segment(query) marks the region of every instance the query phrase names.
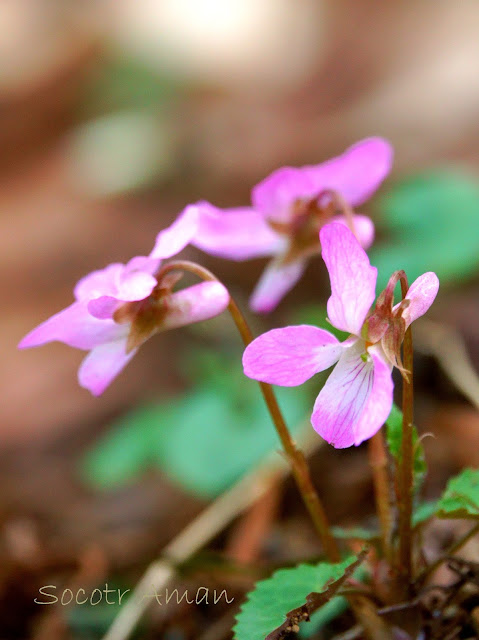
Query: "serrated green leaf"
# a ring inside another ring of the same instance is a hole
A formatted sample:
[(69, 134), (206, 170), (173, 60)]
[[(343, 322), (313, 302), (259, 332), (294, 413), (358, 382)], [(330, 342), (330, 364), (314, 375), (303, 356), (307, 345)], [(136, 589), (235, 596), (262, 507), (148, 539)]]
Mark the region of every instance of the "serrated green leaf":
[(457, 476), (449, 480), (447, 487), (439, 501), (437, 507), (438, 507), (437, 516), (443, 518), (456, 518), (479, 519), (479, 469), (468, 468), (463, 471)]
[(286, 614), (304, 605), (308, 596), (313, 592), (318, 593), (323, 592), (331, 581), (336, 581), (342, 577), (355, 561), (354, 557), (350, 557), (338, 564), (322, 563), (315, 565), (303, 564), (293, 568), (279, 570), (268, 579), (258, 582), (239, 612), (234, 630), (236, 640), (264, 640), (269, 634), (283, 625), (286, 618)]
[[(403, 417), (402, 412), (394, 403), (390, 414), (386, 422), (386, 438), (389, 449), (398, 466), (402, 457), (401, 453), (402, 431), (402, 421)], [(416, 494), (421, 487), (427, 472), (427, 467), (424, 449), (419, 439), (416, 427), (413, 427), (414, 466), (413, 470), (414, 474), (414, 490)]]
[(396, 184), (379, 202), (381, 216), (378, 221), (390, 235), (386, 243), (375, 245), (370, 252), (371, 263), (378, 268), (378, 291), (383, 289), (392, 272), (398, 269), (405, 269), (410, 282), (426, 271), (435, 271), (442, 284), (466, 278), (476, 271), (479, 265), (479, 253), (477, 249), (477, 236), (469, 231), (476, 227), (479, 210), (479, 186), (476, 181), (454, 170), (438, 170), (409, 177)]
[[(309, 623), (304, 625), (300, 628), (299, 637), (307, 639), (314, 635), (333, 620), (338, 617), (349, 608), (349, 604), (347, 600), (344, 596), (336, 596), (319, 609), (312, 615)], [(368, 570), (363, 566), (359, 566), (352, 574), (356, 581), (364, 581), (368, 574)]]

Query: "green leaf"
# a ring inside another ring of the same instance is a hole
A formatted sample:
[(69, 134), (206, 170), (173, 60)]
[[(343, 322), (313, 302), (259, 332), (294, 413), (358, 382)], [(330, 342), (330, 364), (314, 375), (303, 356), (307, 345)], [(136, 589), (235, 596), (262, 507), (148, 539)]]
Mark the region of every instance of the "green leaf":
[(435, 271), (442, 284), (463, 279), (472, 275), (479, 267), (479, 253), (477, 249), (477, 236), (470, 230), (476, 227), (479, 210), (479, 186), (476, 181), (457, 171), (449, 170), (436, 170), (409, 177), (401, 181), (379, 201), (384, 230), (389, 233), (389, 241), (374, 246), (370, 252), (371, 263), (378, 268), (378, 292), (383, 289), (392, 272), (398, 269), (405, 269), (410, 282), (426, 271)]
[[(338, 617), (349, 608), (349, 604), (347, 600), (344, 596), (336, 596), (311, 615), (310, 623), (302, 626), (299, 633), (299, 638), (310, 638), (333, 620)], [(359, 566), (352, 575), (356, 581), (364, 581), (368, 574), (367, 569), (363, 566)]]
[[(390, 414), (386, 422), (386, 437), (389, 449), (397, 465), (399, 465), (402, 457), (401, 453), (402, 431), (402, 423), (403, 415), (401, 411), (394, 403)], [(416, 427), (413, 427), (414, 466), (413, 470), (414, 474), (414, 490), (416, 494), (422, 485), (427, 472), (427, 467), (423, 445), (419, 439)]]
[(324, 594), (325, 604), (328, 599), (333, 597), (346, 578), (355, 570), (362, 558), (356, 559), (350, 557), (338, 564), (322, 563), (315, 565), (302, 564), (296, 567), (277, 571), (270, 578), (257, 583), (254, 590), (250, 592), (237, 617), (237, 622), (234, 628), (235, 640), (264, 640), (267, 636), (272, 639), (281, 637), (281, 631), (292, 622), (300, 618), (304, 619), (301, 614), (306, 610), (312, 597)]
[[(246, 472), (258, 464), (265, 455), (272, 451), (282, 449), (279, 440), (256, 384), (250, 380), (243, 377), (237, 380), (236, 387), (228, 389), (202, 388), (187, 395), (175, 409), (172, 419), (174, 424), (169, 425), (166, 435), (157, 433), (163, 444), (157, 448), (156, 463), (170, 477), (192, 492), (207, 498), (216, 496), (231, 486)], [(281, 390), (278, 397), (288, 423), (297, 427), (305, 412), (304, 396), (296, 390)]]
[(412, 517), (412, 521), (413, 527), (419, 526), (428, 520), (436, 514), (438, 503), (437, 501), (428, 501), (420, 504), (414, 509)]
[(151, 457), (152, 446), (158, 446), (157, 431), (165, 417), (165, 408), (154, 405), (134, 410), (123, 417), (111, 427), (110, 431), (85, 455), (81, 463), (80, 473), (85, 481), (97, 488), (106, 489), (131, 482), (147, 467)]
[(463, 471), (457, 476), (449, 480), (447, 487), (438, 503), (438, 509), (437, 516), (443, 518), (456, 518), (479, 519), (479, 469), (468, 468)]
[[(244, 376), (240, 366), (228, 358), (215, 358), (203, 367), (204, 379), (200, 386), (170, 402), (142, 408), (130, 413), (112, 426), (108, 434), (86, 455), (82, 464), (82, 476), (94, 487), (109, 488), (131, 482), (148, 468), (157, 467), (189, 491), (206, 498), (214, 497), (231, 486), (270, 452), (281, 447), (257, 384)], [(278, 398), (288, 424), (298, 427), (309, 407), (304, 389), (279, 389)]]
[(328, 602), (311, 616), (310, 622), (306, 625), (302, 626), (299, 633), (299, 638), (309, 638), (315, 634), (321, 629), (343, 613), (350, 607), (346, 598), (342, 596), (336, 596)]

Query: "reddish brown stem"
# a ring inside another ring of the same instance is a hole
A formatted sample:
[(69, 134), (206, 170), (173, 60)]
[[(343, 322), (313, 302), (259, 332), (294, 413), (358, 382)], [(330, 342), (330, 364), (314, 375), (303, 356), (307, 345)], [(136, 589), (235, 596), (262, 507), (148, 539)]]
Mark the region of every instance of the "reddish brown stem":
[[(313, 484), (307, 462), (303, 454), (296, 446), (286, 425), (272, 388), (269, 384), (259, 382), (262, 394), (291, 467), (298, 488), (323, 545), (324, 550), (330, 562), (338, 562), (340, 558), (339, 550), (330, 529), (329, 523), (323, 506)], [(186, 261), (176, 261), (163, 266), (156, 276), (160, 278), (168, 272), (174, 270), (182, 270), (190, 272), (205, 280), (219, 281), (210, 271), (192, 262)], [(245, 319), (235, 302), (231, 296), (228, 308), (246, 347), (252, 342), (253, 336)]]
[[(403, 364), (407, 374), (403, 376), (402, 398), (403, 426), (402, 433), (401, 456), (398, 475), (399, 551), (398, 564), (399, 574), (406, 590), (409, 594), (412, 582), (412, 522), (413, 484), (413, 402), (414, 398), (413, 387), (413, 349), (411, 328), (409, 327), (405, 334), (403, 345)], [(402, 298), (404, 299), (409, 288), (406, 276), (401, 276), (401, 286)]]
[(388, 459), (382, 431), (378, 431), (368, 442), (369, 460), (373, 475), (373, 480), (375, 492), (376, 506), (381, 529), (381, 536), (383, 551), (387, 559), (391, 559), (391, 548), (390, 544), (392, 527), (392, 520), (390, 498), (390, 480), (388, 472)]

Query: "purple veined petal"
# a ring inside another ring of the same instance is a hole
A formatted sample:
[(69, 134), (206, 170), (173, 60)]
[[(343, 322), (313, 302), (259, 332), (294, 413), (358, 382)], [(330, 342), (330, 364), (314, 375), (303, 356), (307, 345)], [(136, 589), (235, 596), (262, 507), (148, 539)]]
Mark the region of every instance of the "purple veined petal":
[(53, 316), (38, 326), (25, 336), (19, 344), (19, 348), (25, 348), (39, 346), (52, 341), (59, 341), (76, 348), (87, 350), (91, 349), (103, 343), (114, 340), (128, 332), (128, 328), (123, 325), (119, 325), (111, 320), (101, 320), (92, 316), (88, 311), (86, 302), (76, 302)]
[(275, 171), (255, 186), (252, 191), (252, 207), (268, 219), (280, 222), (288, 222), (292, 214), (292, 206), (297, 199), (310, 198), (319, 194), (314, 191), (314, 184), (307, 172), (303, 168), (283, 167)]
[(317, 373), (331, 367), (339, 358), (343, 349), (341, 343), (330, 333), (322, 329), (307, 325), (300, 325), (271, 330), (255, 339), (245, 350), (243, 357), (244, 374), (253, 379), (282, 386), (296, 386), (303, 383)]
[(345, 349), (336, 366), (316, 399), (311, 420), (313, 427), (323, 439), (337, 448), (344, 448), (354, 445), (356, 441), (355, 428), (369, 399), (374, 384), (374, 362), (372, 358), (364, 360), (361, 356), (366, 353), (364, 340), (358, 339), (349, 348)]
[(388, 363), (386, 358), (381, 349), (377, 346), (369, 347), (369, 352), (373, 362), (374, 368), (372, 389), (361, 416), (354, 428), (354, 444), (358, 445), (373, 436), (385, 423), (390, 413), (393, 401), (393, 392), (394, 386), (392, 378), (392, 366)]
[(269, 218), (281, 221), (288, 221), (291, 211), (291, 205), (296, 199), (313, 198), (326, 189), (337, 191), (352, 207), (363, 203), (375, 192), (389, 172), (392, 164), (393, 152), (391, 145), (385, 139), (373, 137), (361, 141), (347, 149), (343, 154), (318, 165), (310, 165), (299, 168), (284, 167), (275, 171), (256, 186), (252, 192), (252, 205)]
[(411, 301), (409, 305), (402, 314), (406, 322), (406, 327), (426, 313), (434, 301), (438, 292), (439, 286), (439, 281), (437, 275), (433, 272), (427, 272), (416, 279), (409, 288), (405, 298)]
[(80, 301), (88, 300), (105, 295), (109, 295), (114, 296), (117, 291), (117, 283), (120, 275), (124, 269), (124, 265), (120, 263), (112, 263), (103, 269), (94, 271), (79, 280), (74, 289), (75, 298)]
[[(375, 229), (374, 224), (370, 218), (366, 216), (358, 214), (354, 214), (353, 218), (355, 235), (363, 249), (367, 250), (373, 243), (375, 235)], [(341, 215), (334, 217), (333, 221), (340, 223), (349, 228), (348, 222), (346, 216)]]
[(320, 229), (320, 238), (322, 250), (322, 256), (326, 264), (329, 274), (332, 292), (327, 304), (327, 308), (329, 320), (336, 328), (359, 336), (366, 316), (375, 298), (375, 292), (377, 276), (377, 269), (371, 266), (368, 257), (351, 231), (342, 224), (331, 223)]
[(280, 259), (273, 259), (266, 267), (258, 282), (252, 295), (249, 303), (252, 310), (257, 313), (267, 313), (274, 310), (286, 293), (290, 291), (302, 276), (305, 269), (305, 260), (299, 260), (286, 264), (281, 264)]
[(244, 207), (240, 208), (220, 209), (207, 202), (198, 202), (197, 206), (200, 213), (200, 222), (198, 231), (191, 243), (198, 248), (212, 255), (240, 261), (258, 257), (263, 257), (273, 255), (285, 249), (287, 241), (270, 227), (262, 214), (251, 208)]
[(367, 200), (378, 188), (391, 169), (393, 157), (393, 150), (388, 141), (379, 137), (373, 137), (362, 140), (350, 147), (342, 154), (328, 161), (313, 167), (304, 167), (313, 186), (313, 195), (325, 189), (337, 191), (353, 207), (361, 204)]
[(175, 255), (181, 251), (185, 246), (189, 244), (197, 232), (199, 223), (199, 213), (197, 205), (188, 205), (172, 224), (166, 229), (160, 232), (157, 236), (155, 244), (149, 258), (167, 259)]
[(112, 381), (122, 370), (135, 354), (136, 350), (126, 353), (126, 347), (127, 341), (125, 336), (125, 338), (102, 344), (94, 348), (86, 357), (80, 366), (78, 373), (78, 380), (80, 385), (90, 391), (93, 395), (97, 396), (101, 394)]
[(221, 283), (212, 281), (210, 282), (205, 282), (183, 289), (172, 294), (168, 299), (168, 309), (160, 330), (164, 330), (176, 328), (191, 324), (212, 318), (221, 313), (227, 308), (230, 299), (228, 291)]

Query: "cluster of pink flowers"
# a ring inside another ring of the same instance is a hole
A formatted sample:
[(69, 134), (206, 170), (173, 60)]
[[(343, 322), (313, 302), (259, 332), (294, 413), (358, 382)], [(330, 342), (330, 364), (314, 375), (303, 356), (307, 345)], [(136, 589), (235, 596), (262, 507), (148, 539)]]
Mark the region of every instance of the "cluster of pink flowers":
[(305, 325), (275, 329), (258, 337), (246, 348), (243, 359), (245, 374), (253, 379), (284, 386), (300, 385), (316, 373), (337, 364), (316, 399), (311, 424), (324, 439), (339, 448), (357, 445), (377, 432), (387, 418), (392, 404), (393, 384), (391, 374), (394, 365), (402, 369), (399, 350), (407, 327), (428, 310), (438, 291), (438, 280), (434, 273), (426, 273), (412, 284), (404, 301), (394, 306), (394, 289), (399, 276), (396, 272), (374, 306), (377, 273), (365, 252), (375, 238), (372, 220), (353, 211), (373, 194), (391, 169), (392, 147), (381, 138), (369, 138), (351, 147), (344, 154), (317, 166), (279, 169), (252, 189), (252, 206), (222, 210), (204, 201), (188, 206), (170, 227), (160, 232), (149, 256), (137, 256), (125, 264), (114, 263), (81, 279), (74, 289), (75, 302), (33, 329), (20, 343), (21, 348), (37, 346), (56, 340), (89, 352), (79, 369), (79, 384), (99, 396), (149, 337), (156, 333), (214, 317), (224, 311), (230, 302), (225, 286), (213, 280), (174, 291), (183, 273), (165, 269), (162, 261), (177, 255), (188, 243), (210, 254), (239, 261), (267, 256), (272, 258), (251, 296), (250, 306), (255, 312), (271, 312), (302, 275), (309, 257), (321, 253), (330, 276), (332, 294), (327, 307), (330, 324), (351, 335), (342, 343), (325, 330)]

